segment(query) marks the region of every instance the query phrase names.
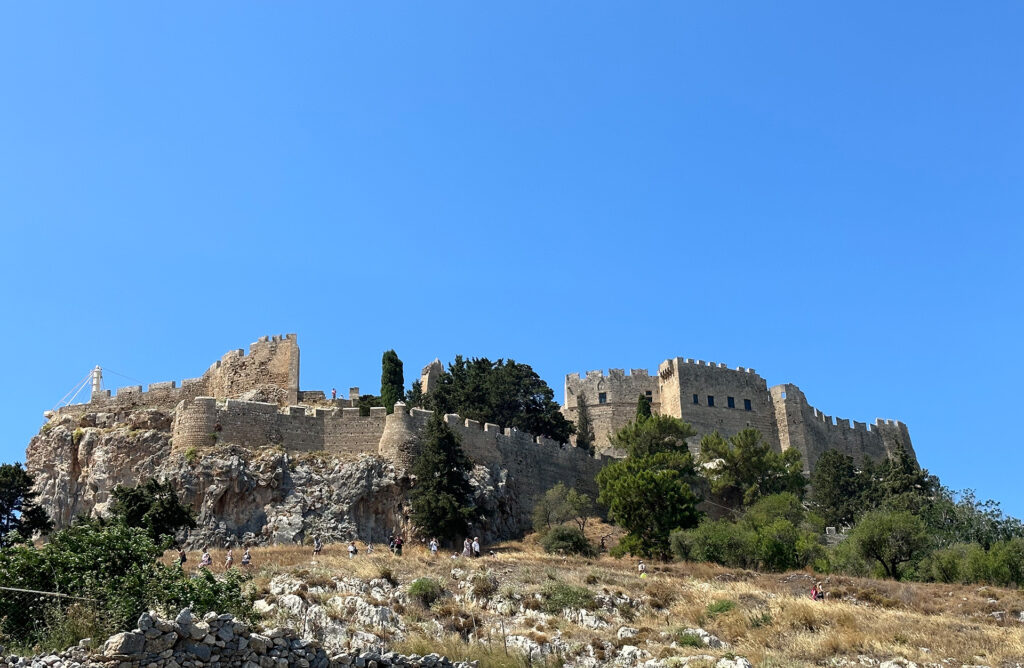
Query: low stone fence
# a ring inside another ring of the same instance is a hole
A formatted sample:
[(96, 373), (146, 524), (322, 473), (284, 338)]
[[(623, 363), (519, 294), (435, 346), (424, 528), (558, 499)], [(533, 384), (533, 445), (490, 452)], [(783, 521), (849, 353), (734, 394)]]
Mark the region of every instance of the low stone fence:
[(475, 663), (455, 663), (437, 654), (404, 656), (395, 653), (349, 652), (329, 657), (316, 641), (299, 638), (293, 630), (279, 628), (263, 632), (250, 631), (249, 625), (229, 615), (206, 614), (201, 621), (193, 619), (190, 611), (186, 608), (172, 621), (159, 618), (155, 613), (145, 613), (140, 617), (137, 629), (112, 636), (97, 650), (90, 650), (86, 641), (59, 654), (30, 657), (3, 657), (0, 648), (0, 666), (21, 666), (37, 668), (197, 668), (202, 665), (211, 668), (334, 668), (352, 666), (356, 668), (382, 668), (388, 666), (415, 668), (477, 668)]

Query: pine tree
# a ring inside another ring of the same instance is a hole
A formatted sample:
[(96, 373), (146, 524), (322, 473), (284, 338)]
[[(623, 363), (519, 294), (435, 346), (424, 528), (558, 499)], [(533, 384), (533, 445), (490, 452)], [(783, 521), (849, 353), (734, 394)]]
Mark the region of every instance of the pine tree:
[(410, 492), (413, 523), (426, 533), (449, 542), (464, 534), (473, 511), (472, 488), (467, 477), (472, 465), (462, 449), (457, 435), (448, 428), (439, 412), (435, 411), (428, 422), (424, 435), (423, 448), (413, 464), (411, 471), (416, 477), (416, 482)]
[(385, 352), (382, 358), (381, 390), (380, 394), (382, 402), (389, 414), (394, 412), (394, 404), (404, 399), (404, 381), (403, 364), (393, 349)]
[(650, 417), (651, 417), (652, 413), (651, 407), (652, 403), (651, 399), (642, 393), (638, 399), (636, 414), (635, 420), (638, 422)]
[(577, 421), (576, 426), (577, 436), (576, 445), (581, 448), (589, 452), (593, 452), (595, 439), (592, 421), (590, 417), (584, 393), (580, 393), (576, 398), (577, 414)]

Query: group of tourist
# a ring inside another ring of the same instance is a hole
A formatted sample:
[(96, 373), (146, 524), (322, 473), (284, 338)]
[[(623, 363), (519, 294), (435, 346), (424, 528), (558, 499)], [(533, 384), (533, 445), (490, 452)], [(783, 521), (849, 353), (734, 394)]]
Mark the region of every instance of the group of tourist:
[[(198, 567), (200, 570), (212, 568), (213, 564), (213, 560), (208, 548), (204, 548)], [(252, 564), (251, 548), (246, 547), (241, 560), (241, 567), (250, 568)], [(225, 571), (230, 570), (234, 565), (234, 556), (232, 548), (228, 548), (225, 559)], [(183, 547), (178, 548), (177, 564), (182, 568), (187, 561), (187, 555)]]

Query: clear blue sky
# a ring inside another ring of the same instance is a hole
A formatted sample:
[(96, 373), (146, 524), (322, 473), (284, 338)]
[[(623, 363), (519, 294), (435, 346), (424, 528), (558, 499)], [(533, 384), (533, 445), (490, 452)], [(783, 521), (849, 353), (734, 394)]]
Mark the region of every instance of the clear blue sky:
[[(196, 376), (223, 353), (267, 334), (298, 332), (304, 389), (357, 386), (377, 392), (382, 350), (396, 348), (411, 378), (434, 356), (479, 355), (529, 362), (561, 395), (564, 373), (611, 367), (648, 367), (678, 355), (753, 367), (772, 384), (794, 382), (827, 414), (865, 421), (887, 416), (908, 422), (921, 462), (954, 488), (972, 487), (1024, 516), (1016, 419), (1020, 414), (1024, 176), (1024, 6), (1019, 3), (601, 3), (577, 3), (185, 3), (9, 3), (0, 10), (0, 274), (5, 344), (0, 461), (19, 460), (47, 410), (95, 363), (146, 383)], [(132, 384), (108, 373), (109, 385)]]

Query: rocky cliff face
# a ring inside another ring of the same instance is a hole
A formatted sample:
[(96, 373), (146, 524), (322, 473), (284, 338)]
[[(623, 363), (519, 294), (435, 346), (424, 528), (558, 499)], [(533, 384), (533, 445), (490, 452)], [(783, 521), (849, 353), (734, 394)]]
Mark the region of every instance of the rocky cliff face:
[[(108, 511), (111, 490), (117, 485), (133, 486), (150, 477), (173, 482), (184, 502), (195, 510), (199, 526), (187, 539), (194, 546), (244, 542), (254, 544), (301, 542), (315, 534), (328, 541), (355, 540), (382, 542), (394, 531), (409, 532), (407, 493), (416, 480), (396, 472), (393, 462), (378, 456), (338, 457), (319, 452), (294, 456), (277, 449), (252, 450), (228, 443), (213, 443), (207, 447), (183, 450), (172, 448), (170, 431), (174, 412), (149, 409), (129, 412), (62, 415), (47, 424), (28, 446), (26, 465), (36, 478), (41, 502), (45, 504), (58, 528), (67, 525), (77, 515), (99, 515)], [(506, 471), (477, 466), (471, 476), (480, 517), (471, 530), (489, 541), (521, 534), (529, 521)]]

